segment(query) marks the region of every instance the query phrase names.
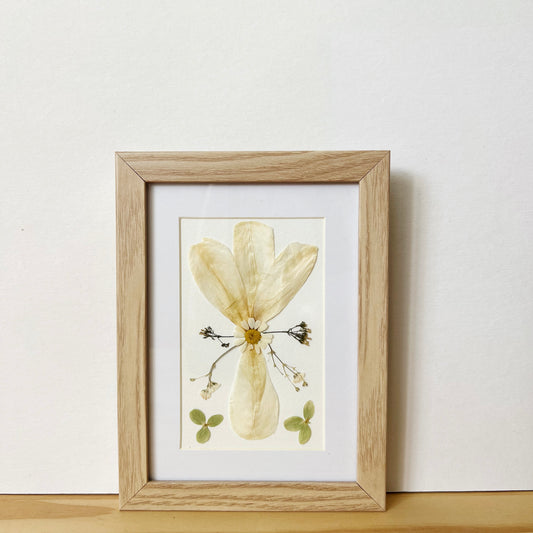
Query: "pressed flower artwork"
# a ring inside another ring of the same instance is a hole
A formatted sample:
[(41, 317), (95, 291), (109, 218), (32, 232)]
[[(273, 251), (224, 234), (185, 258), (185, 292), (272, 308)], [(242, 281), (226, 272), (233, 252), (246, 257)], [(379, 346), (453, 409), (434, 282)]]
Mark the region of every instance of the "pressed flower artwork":
[(243, 219), (181, 218), (180, 223), (181, 319), (181, 401), (182, 421), (193, 408), (224, 414), (225, 423), (218, 428), (216, 438), (199, 443), (194, 425), (181, 423), (181, 449), (301, 449), (301, 445), (283, 428), (283, 421), (309, 401), (317, 407), (313, 421), (313, 439), (306, 444), (306, 449), (322, 449), (324, 426), (324, 342), (323, 331), (324, 309), (324, 272), (322, 255), (324, 246), (324, 219)]

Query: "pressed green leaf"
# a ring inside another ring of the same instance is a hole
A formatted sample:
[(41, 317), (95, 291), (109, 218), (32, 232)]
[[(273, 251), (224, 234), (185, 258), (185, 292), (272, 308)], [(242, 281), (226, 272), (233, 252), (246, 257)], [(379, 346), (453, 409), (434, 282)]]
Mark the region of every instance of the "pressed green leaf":
[(192, 422), (199, 425), (203, 425), (205, 423), (206, 419), (205, 415), (201, 410), (197, 409), (194, 409), (190, 411), (190, 418)]
[(311, 429), (308, 424), (304, 424), (300, 431), (299, 436), (299, 443), (303, 445), (307, 443), (310, 440), (312, 433)]
[(207, 421), (207, 425), (211, 427), (219, 426), (218, 425), (222, 422), (224, 418), (223, 415), (218, 414), (216, 415), (212, 415)]
[(315, 411), (315, 407), (313, 402), (309, 399), (304, 406), (303, 410), (304, 418), (307, 420), (311, 419), (314, 415)]
[(204, 426), (197, 432), (196, 437), (197, 441), (202, 444), (207, 442), (210, 439), (211, 435), (210, 429), (206, 426)]
[(292, 431), (299, 431), (302, 427), (304, 425), (304, 421), (301, 417), (297, 416), (287, 418), (284, 422), (284, 426), (287, 430)]

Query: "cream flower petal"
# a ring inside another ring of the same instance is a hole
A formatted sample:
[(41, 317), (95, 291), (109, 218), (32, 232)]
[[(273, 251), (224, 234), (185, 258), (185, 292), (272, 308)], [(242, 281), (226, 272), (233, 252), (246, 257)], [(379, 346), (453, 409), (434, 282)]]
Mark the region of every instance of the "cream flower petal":
[(240, 346), (244, 344), (246, 342), (244, 338), (235, 338), (233, 344), (235, 346)]
[(272, 266), (275, 260), (274, 243), (274, 233), (272, 228), (259, 222), (253, 221), (247, 221), (236, 224), (234, 228), (233, 243), (233, 251), (236, 263), (241, 275), (246, 291), (248, 298), (248, 304), (250, 309), (252, 308), (260, 281)]
[(234, 337), (240, 337), (238, 338), (244, 337), (245, 331), (241, 326), (236, 326), (234, 329)]
[(257, 354), (253, 351), (245, 351), (240, 359), (239, 365), (230, 395), (229, 404), (229, 412), (231, 424), (234, 431), (243, 438), (249, 440), (263, 439), (271, 435), (276, 430), (279, 416), (279, 402), (277, 394), (270, 379), (263, 354)]
[(297, 243), (290, 243), (276, 259), (272, 267), (260, 283), (254, 305), (254, 315), (258, 320), (267, 322), (281, 312), (298, 292), (308, 278), (316, 262), (318, 251), (318, 247)]
[(268, 324), (265, 322), (259, 322), (259, 326), (257, 326), (257, 330), (261, 332), (266, 331), (264, 330), (268, 329)]
[(267, 343), (265, 344), (270, 344), (273, 340), (273, 334), (263, 334), (261, 340), (261, 341)]
[(255, 319), (253, 318), (249, 318), (248, 321), (248, 325), (250, 329), (254, 329), (255, 327)]
[(211, 239), (204, 239), (203, 241), (191, 247), (189, 254), (189, 263), (192, 274), (199, 288), (208, 301), (236, 325), (248, 317), (246, 293), (232, 253), (228, 248), (219, 242)]

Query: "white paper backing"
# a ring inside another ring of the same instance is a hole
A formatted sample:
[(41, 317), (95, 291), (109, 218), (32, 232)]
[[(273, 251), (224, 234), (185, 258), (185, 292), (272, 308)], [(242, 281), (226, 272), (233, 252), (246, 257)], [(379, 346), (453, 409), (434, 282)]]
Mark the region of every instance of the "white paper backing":
[[(156, 480), (276, 480), (355, 481), (356, 473), (357, 326), (358, 186), (349, 184), (321, 185), (316, 184), (282, 185), (157, 185), (149, 186), (149, 273), (150, 343), (149, 355), (150, 441), (150, 478)], [(180, 450), (180, 381), (179, 344), (180, 335), (179, 296), (179, 243), (178, 222), (180, 217), (207, 217), (262, 218), (316, 217), (325, 219), (325, 405), (325, 426), (324, 451), (286, 451)]]

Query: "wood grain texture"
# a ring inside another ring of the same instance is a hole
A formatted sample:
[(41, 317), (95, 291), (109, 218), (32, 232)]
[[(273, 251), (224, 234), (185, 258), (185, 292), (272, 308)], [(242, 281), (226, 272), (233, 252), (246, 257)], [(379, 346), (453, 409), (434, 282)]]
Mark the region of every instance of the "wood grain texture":
[[(117, 256), (119, 451), (120, 505), (123, 509), (235, 510), (320, 511), (385, 510), (386, 350), (387, 317), (386, 313), (388, 234), (388, 152), (223, 152), (195, 153), (172, 152), (168, 153), (117, 153)], [(147, 360), (146, 185), (154, 182), (177, 183), (251, 183), (360, 182), (360, 334), (358, 375), (359, 387), (358, 483), (264, 483), (194, 482), (190, 481), (148, 482), (146, 367)]]
[(194, 511), (208, 510), (221, 511), (314, 511), (344, 511), (348, 509), (355, 511), (381, 511), (380, 507), (355, 483), (307, 482), (227, 482), (223, 483), (217, 482), (155, 482), (151, 481), (135, 495), (132, 501), (122, 508), (126, 510), (146, 509), (151, 510), (172, 510), (176, 509)]
[(388, 257), (389, 223), (389, 155), (378, 163), (360, 183), (359, 240), (359, 345), (358, 368), (358, 438), (357, 479), (362, 488), (384, 509), (386, 493), (386, 418), (388, 307)]
[(228, 512), (224, 513), (186, 512), (120, 512), (116, 495), (0, 495), (0, 531), (8, 533), (98, 533), (120, 532), (137, 533), (301, 533), (356, 533), (360, 532), (401, 533), (533, 533), (533, 492), (508, 492), (504, 493), (432, 493), (388, 494), (388, 511), (384, 513), (288, 513), (254, 512), (246, 513)]
[(387, 156), (387, 151), (312, 151), (310, 152), (121, 152), (117, 154), (125, 161), (147, 182), (239, 183), (245, 182), (256, 183), (276, 183), (285, 182), (290, 183), (321, 182), (327, 183), (342, 182), (358, 182), (365, 177), (380, 159)]
[(117, 156), (116, 161), (117, 262), (117, 352), (118, 374), (118, 426), (119, 448), (119, 487), (121, 504), (129, 501), (148, 480), (147, 461), (147, 416), (146, 393), (146, 348), (147, 344), (146, 285), (146, 225), (145, 184), (135, 172)]

